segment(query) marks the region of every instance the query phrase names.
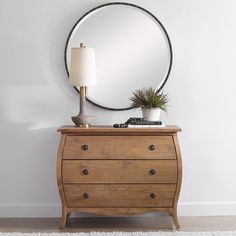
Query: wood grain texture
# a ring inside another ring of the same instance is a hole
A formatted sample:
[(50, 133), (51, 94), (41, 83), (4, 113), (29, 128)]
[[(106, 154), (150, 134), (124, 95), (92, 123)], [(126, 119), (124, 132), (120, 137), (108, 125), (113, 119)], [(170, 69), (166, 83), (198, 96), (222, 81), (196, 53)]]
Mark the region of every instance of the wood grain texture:
[(57, 131), (63, 133), (69, 134), (84, 135), (88, 135), (92, 134), (94, 135), (102, 133), (104, 135), (109, 134), (120, 135), (121, 132), (123, 136), (124, 135), (128, 135), (128, 136), (133, 134), (137, 135), (147, 133), (150, 135), (155, 134), (153, 135), (158, 134), (173, 133), (180, 132), (181, 130), (178, 126), (172, 125), (167, 125), (169, 126), (158, 128), (114, 128), (111, 126), (92, 126), (88, 128), (84, 128), (72, 126), (64, 126), (60, 127)]
[(173, 220), (175, 225), (178, 230), (180, 227), (177, 216), (177, 205), (181, 188), (182, 180), (182, 161), (180, 148), (177, 136), (177, 134), (174, 134), (173, 137), (176, 152), (177, 162), (178, 173), (177, 178), (177, 182), (175, 194), (173, 207), (172, 214)]
[[(169, 126), (164, 128), (126, 129), (115, 129), (111, 127), (92, 127), (88, 128), (68, 127), (63, 127), (57, 130), (62, 133), (62, 136), (58, 152), (57, 167), (57, 181), (62, 204), (62, 215), (60, 227), (65, 227), (69, 214), (74, 211), (81, 211), (90, 212), (107, 215), (122, 215), (139, 214), (152, 211), (166, 211), (171, 215), (176, 228), (180, 228), (177, 216), (177, 205), (181, 187), (182, 173), (182, 167), (180, 150), (177, 138), (177, 133), (181, 129), (176, 126)], [(149, 175), (150, 168), (156, 170), (157, 174), (153, 175)], [(149, 145), (155, 145), (155, 150), (150, 150)], [(87, 151), (80, 148), (84, 145), (87, 145)], [(83, 175), (86, 168), (89, 174)]]
[(62, 156), (63, 150), (65, 143), (66, 135), (64, 134), (61, 136), (59, 148), (58, 150), (57, 161), (57, 181), (58, 189), (60, 196), (62, 207), (62, 215), (60, 223), (60, 228), (62, 228), (65, 226), (67, 219), (67, 215), (68, 215), (66, 206), (66, 202), (64, 190), (63, 185), (62, 165)]
[[(66, 159), (175, 159), (176, 157), (174, 145), (173, 140), (171, 135), (167, 136), (126, 136), (128, 137), (120, 136), (70, 136), (69, 134), (66, 138), (66, 144), (63, 153), (63, 158)], [(88, 150), (83, 150), (84, 145), (88, 145)], [(150, 150), (151, 145), (155, 145), (155, 150)]]
[[(101, 160), (64, 160), (62, 172), (63, 178), (63, 183), (177, 183), (177, 160)], [(154, 174), (152, 173), (154, 170)]]
[(68, 211), (71, 212), (86, 212), (100, 214), (106, 216), (128, 216), (132, 215), (143, 214), (149, 212), (167, 212), (172, 208), (156, 207), (79, 207), (81, 208), (75, 207), (68, 207)]
[[(66, 199), (68, 206), (89, 207), (112, 207), (125, 206), (130, 207), (134, 206), (163, 207), (168, 207), (172, 206), (176, 186), (173, 184), (109, 184), (89, 185), (87, 184), (65, 184), (64, 186)], [(155, 194), (155, 198), (151, 198), (150, 194)], [(84, 198), (84, 194), (88, 194), (88, 198)]]

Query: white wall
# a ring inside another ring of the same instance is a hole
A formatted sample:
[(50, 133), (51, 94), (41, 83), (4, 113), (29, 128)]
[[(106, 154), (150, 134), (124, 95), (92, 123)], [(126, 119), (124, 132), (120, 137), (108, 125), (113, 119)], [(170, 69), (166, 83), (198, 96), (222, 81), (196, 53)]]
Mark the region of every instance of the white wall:
[[(63, 60), (65, 41), (72, 26), (82, 14), (99, 5), (111, 1), (94, 0), (90, 1), (84, 0), (39, 0), (0, 0), (0, 115), (0, 217), (39, 216), (60, 216), (60, 203), (57, 190), (55, 166), (59, 135), (56, 130), (60, 125), (71, 124), (70, 117), (78, 112), (78, 94), (68, 85)], [(219, 215), (236, 214), (236, 150), (235, 146), (236, 114), (234, 103), (236, 99), (236, 74), (235, 70), (236, 40), (236, 16), (235, 12), (236, 4), (235, 0), (151, 0), (147, 1), (135, 0), (129, 2), (137, 4), (147, 9), (157, 16), (165, 26), (170, 36), (173, 45), (174, 57), (173, 69), (165, 90), (171, 98), (171, 106), (167, 114), (162, 116), (165, 123), (179, 125), (183, 131), (179, 136), (182, 150), (184, 169), (183, 184), (180, 198), (179, 211), (180, 215)], [(89, 104), (89, 108), (96, 117), (94, 124), (111, 124), (125, 121), (128, 117), (140, 114), (132, 111), (120, 112), (112, 112), (99, 109)]]

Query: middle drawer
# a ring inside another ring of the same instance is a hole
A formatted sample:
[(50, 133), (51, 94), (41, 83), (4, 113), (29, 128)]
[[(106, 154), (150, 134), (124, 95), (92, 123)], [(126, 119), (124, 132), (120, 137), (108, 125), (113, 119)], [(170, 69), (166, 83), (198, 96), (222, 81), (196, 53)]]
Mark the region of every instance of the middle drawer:
[(176, 160), (63, 160), (62, 170), (63, 182), (66, 183), (176, 183), (177, 179), (177, 164)]

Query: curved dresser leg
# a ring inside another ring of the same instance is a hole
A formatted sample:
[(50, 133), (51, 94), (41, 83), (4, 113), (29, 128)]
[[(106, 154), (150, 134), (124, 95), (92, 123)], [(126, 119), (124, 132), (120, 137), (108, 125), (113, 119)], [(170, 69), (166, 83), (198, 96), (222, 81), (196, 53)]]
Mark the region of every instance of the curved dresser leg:
[(70, 213), (67, 213), (66, 209), (63, 208), (62, 210), (62, 214), (60, 224), (60, 229), (64, 228), (66, 226), (67, 218)]
[(71, 225), (70, 217), (71, 213), (72, 212), (67, 212), (67, 214), (66, 225), (70, 227)]
[(177, 208), (174, 208), (171, 214), (172, 216), (173, 221), (175, 225), (176, 229), (180, 229), (180, 226), (178, 221), (177, 212)]
[(182, 162), (180, 149), (178, 140), (177, 135), (177, 133), (176, 132), (173, 136), (174, 143), (176, 152), (177, 164), (177, 174), (178, 172), (177, 178), (176, 191), (174, 199), (172, 211), (171, 212), (174, 224), (175, 224), (176, 229), (179, 229), (180, 227), (177, 216), (177, 205), (179, 197), (181, 187), (182, 179)]

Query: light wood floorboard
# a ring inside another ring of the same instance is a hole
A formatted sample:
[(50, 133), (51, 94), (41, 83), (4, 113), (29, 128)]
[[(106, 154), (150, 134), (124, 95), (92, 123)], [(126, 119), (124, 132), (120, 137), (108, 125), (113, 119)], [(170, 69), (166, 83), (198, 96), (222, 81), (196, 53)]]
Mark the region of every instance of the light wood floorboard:
[[(102, 217), (73, 218), (69, 222), (70, 226), (61, 230), (58, 229), (59, 223), (59, 218), (0, 218), (0, 232), (81, 232), (102, 231), (106, 232), (119, 231), (162, 231), (169, 231), (175, 230), (173, 223), (170, 217), (166, 216), (157, 216), (155, 217), (116, 217), (112, 218)], [(179, 221), (181, 226), (181, 231), (207, 231), (236, 230), (236, 216), (218, 217), (179, 217)]]

